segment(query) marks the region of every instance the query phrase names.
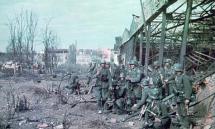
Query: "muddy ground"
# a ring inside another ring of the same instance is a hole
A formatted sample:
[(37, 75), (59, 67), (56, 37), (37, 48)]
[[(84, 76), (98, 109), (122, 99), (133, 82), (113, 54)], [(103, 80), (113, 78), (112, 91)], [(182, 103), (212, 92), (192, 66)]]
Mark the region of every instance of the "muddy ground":
[[(57, 75), (57, 78), (53, 78), (52, 76), (42, 75), (35, 75), (37, 76), (29, 75), (25, 76), (11, 77), (0, 77), (0, 114), (1, 124), (9, 123), (8, 127), (15, 129), (64, 129), (130, 129), (138, 129), (141, 123), (137, 120), (138, 116), (126, 122), (122, 122), (120, 121), (128, 115), (118, 115), (110, 113), (106, 114), (97, 114), (97, 107), (94, 99), (92, 95), (83, 94), (90, 88), (85, 86), (86, 80), (84, 76), (81, 78), (81, 82), (82, 86), (80, 95), (69, 94), (69, 91), (65, 87), (68, 83), (68, 79), (62, 80), (62, 75)], [(210, 128), (213, 129), (213, 124), (215, 112), (214, 108), (215, 106), (214, 99), (212, 96), (209, 100), (204, 102), (207, 107), (199, 107), (202, 108), (207, 108), (207, 114), (204, 118), (199, 120), (200, 125), (196, 129), (212, 127)], [(213, 78), (209, 78), (209, 82), (207, 87), (199, 92), (197, 96), (199, 100), (212, 93), (215, 91)], [(24, 104), (25, 108), (20, 107), (20, 101), (24, 100)]]

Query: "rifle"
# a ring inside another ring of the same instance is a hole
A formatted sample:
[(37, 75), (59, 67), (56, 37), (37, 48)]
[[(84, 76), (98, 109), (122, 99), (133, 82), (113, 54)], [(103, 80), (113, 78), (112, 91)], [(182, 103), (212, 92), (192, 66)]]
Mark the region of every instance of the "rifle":
[[(93, 87), (95, 87), (95, 85), (91, 85), (87, 94), (90, 94), (92, 91)], [(93, 76), (92, 79), (92, 80), (96, 78), (97, 78), (97, 76)]]
[(130, 115), (128, 116), (121, 121), (124, 122), (125, 122), (133, 117), (138, 116), (139, 115), (139, 111), (134, 112), (132, 115)]
[(199, 101), (190, 105), (189, 106), (189, 107), (193, 107), (193, 106), (197, 105), (203, 101), (211, 97), (211, 96), (215, 96), (215, 92), (211, 94)]
[(148, 102), (147, 104), (142, 106), (139, 116), (139, 120), (141, 120), (141, 119), (145, 113), (149, 105)]
[(92, 91), (93, 87), (95, 87), (95, 85), (91, 85), (89, 90), (87, 94), (90, 94)]
[(165, 102), (170, 99), (174, 97), (175, 95), (176, 94), (172, 94), (168, 96), (163, 99), (162, 98), (162, 102)]

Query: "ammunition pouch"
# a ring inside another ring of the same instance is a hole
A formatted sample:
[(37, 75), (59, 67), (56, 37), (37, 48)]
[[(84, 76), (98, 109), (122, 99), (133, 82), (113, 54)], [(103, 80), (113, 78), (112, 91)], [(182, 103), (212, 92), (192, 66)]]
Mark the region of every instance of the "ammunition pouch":
[(108, 82), (108, 78), (107, 75), (102, 75), (101, 77), (101, 81), (104, 82)]
[(184, 94), (184, 93), (179, 91), (178, 93), (177, 91), (176, 100), (177, 103), (184, 102), (185, 99)]

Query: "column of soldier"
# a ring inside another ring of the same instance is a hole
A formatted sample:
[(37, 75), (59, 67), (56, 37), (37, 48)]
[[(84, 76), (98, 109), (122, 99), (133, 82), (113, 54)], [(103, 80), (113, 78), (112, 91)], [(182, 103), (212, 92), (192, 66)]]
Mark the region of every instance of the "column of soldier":
[(110, 112), (118, 114), (129, 114), (127, 118), (130, 118), (129, 115), (132, 116), (137, 113), (142, 121), (141, 129), (166, 129), (170, 128), (173, 124), (173, 117), (178, 121), (174, 123), (178, 128), (189, 129), (191, 123), (188, 116), (188, 112), (189, 104), (191, 100), (192, 89), (191, 82), (188, 76), (183, 73), (183, 69), (181, 64), (177, 63), (173, 65), (172, 61), (169, 59), (165, 59), (163, 66), (159, 65), (158, 61), (155, 61), (152, 66), (152, 69), (146, 77), (143, 73), (143, 67), (137, 61), (133, 60), (129, 62), (127, 68), (123, 65), (118, 66), (112, 62), (102, 61), (96, 69), (95, 64), (91, 66), (89, 71), (90, 73), (88, 84), (91, 78), (96, 78), (96, 83), (93, 89), (96, 100), (98, 105), (99, 113), (106, 113)]

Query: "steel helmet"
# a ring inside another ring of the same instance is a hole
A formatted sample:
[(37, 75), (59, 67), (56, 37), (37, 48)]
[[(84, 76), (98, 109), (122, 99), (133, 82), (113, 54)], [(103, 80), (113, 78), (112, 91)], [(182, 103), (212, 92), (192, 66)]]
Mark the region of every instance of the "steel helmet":
[(129, 65), (136, 65), (136, 61), (132, 60), (129, 62)]
[(173, 65), (175, 71), (183, 71), (183, 68), (181, 64), (177, 63), (175, 65), (174, 63), (174, 67)]
[(143, 79), (141, 82), (141, 86), (148, 86), (149, 84), (149, 80), (147, 79)]
[(155, 66), (159, 66), (159, 62), (157, 61), (156, 61), (152, 64)]
[(107, 61), (103, 60), (99, 63), (102, 64), (106, 64), (106, 62)]

